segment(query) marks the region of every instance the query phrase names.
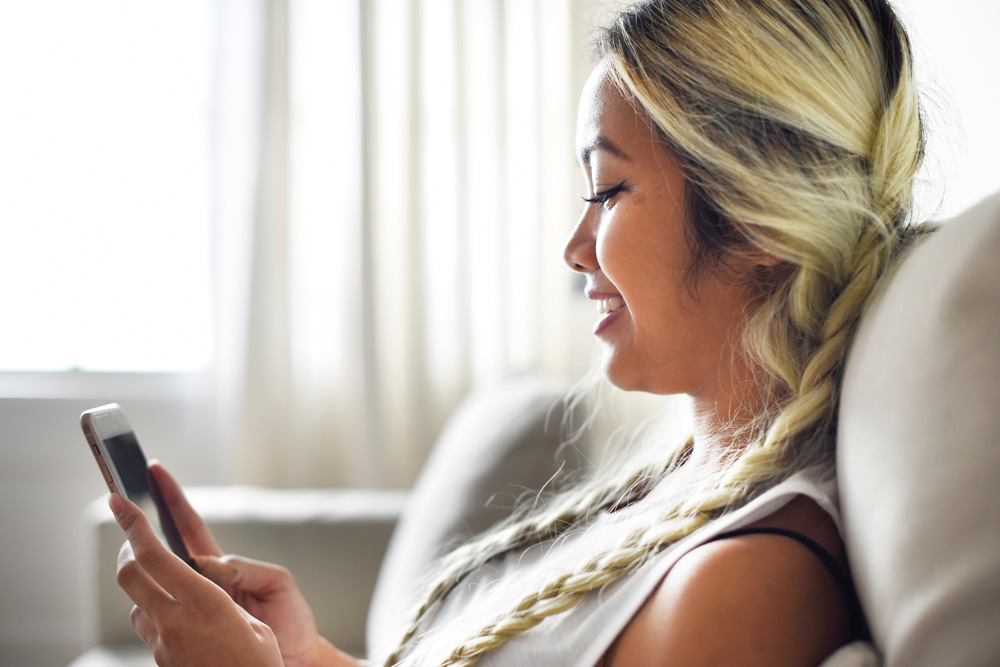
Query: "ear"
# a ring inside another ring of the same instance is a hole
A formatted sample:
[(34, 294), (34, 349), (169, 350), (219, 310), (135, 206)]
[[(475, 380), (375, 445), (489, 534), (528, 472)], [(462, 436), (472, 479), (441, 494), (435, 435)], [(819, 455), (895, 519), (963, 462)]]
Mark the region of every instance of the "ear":
[(746, 269), (751, 271), (763, 268), (772, 268), (784, 263), (784, 260), (775, 255), (765, 251), (755, 244), (750, 244), (750, 246), (738, 252), (739, 259)]
[(748, 260), (756, 266), (772, 268), (781, 264), (784, 260), (770, 254), (762, 252), (753, 252), (748, 255)]

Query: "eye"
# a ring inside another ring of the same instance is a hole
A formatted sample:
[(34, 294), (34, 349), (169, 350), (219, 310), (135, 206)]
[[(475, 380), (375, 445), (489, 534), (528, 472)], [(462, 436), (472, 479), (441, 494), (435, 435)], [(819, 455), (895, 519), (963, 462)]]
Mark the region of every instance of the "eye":
[(621, 192), (628, 189), (625, 184), (625, 180), (618, 184), (609, 188), (595, 192), (594, 197), (584, 197), (583, 200), (588, 203), (593, 204), (604, 204), (611, 200), (615, 196)]

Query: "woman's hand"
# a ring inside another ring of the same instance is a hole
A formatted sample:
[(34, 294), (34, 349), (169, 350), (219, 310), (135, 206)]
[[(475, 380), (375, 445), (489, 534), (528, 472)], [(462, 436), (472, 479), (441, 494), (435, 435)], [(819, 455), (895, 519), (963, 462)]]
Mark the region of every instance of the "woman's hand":
[(283, 567), (232, 555), (220, 558), (213, 556), (197, 556), (195, 560), (202, 574), (222, 588), (237, 603), (254, 617), (267, 624), (276, 635), (285, 667), (307, 667), (320, 664), (332, 664), (322, 660), (319, 656), (333, 648), (318, 635), (313, 614), (289, 572)]
[(117, 581), (135, 604), (131, 616), (133, 627), (152, 651), (158, 665), (162, 667), (244, 667), (280, 667), (283, 663), (277, 639), (269, 627), (236, 604), (224, 590), (196, 572), (162, 545), (146, 518), (136, 506), (121, 496), (112, 495), (108, 503), (128, 538), (119, 554)]
[[(314, 665), (356, 665), (356, 661), (337, 650), (317, 634), (313, 613), (287, 570), (277, 566), (236, 556), (224, 556), (209, 528), (187, 501), (180, 486), (161, 464), (151, 461), (150, 471), (201, 574), (222, 589), (254, 619), (268, 626), (276, 638), (285, 667), (310, 667)], [(166, 551), (157, 541), (156, 545)]]

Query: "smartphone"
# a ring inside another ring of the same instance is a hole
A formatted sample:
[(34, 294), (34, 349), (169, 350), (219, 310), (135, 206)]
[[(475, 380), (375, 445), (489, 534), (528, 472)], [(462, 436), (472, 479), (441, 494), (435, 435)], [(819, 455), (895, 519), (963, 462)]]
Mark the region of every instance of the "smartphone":
[(81, 416), (81, 426), (110, 491), (126, 497), (140, 507), (158, 530), (159, 535), (176, 555), (194, 568), (195, 564), (189, 553), (173, 518), (163, 498), (155, 479), (149, 470), (146, 458), (124, 412), (118, 404), (110, 404), (86, 411)]

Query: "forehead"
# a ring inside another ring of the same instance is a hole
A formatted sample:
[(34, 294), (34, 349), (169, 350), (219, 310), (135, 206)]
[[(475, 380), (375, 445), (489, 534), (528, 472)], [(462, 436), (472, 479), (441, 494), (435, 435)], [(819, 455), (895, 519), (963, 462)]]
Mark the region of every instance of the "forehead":
[(613, 102), (613, 96), (622, 97), (613, 79), (613, 68), (606, 60), (601, 60), (591, 73), (585, 84), (580, 101), (578, 121), (581, 127), (588, 123), (595, 123), (609, 104)]
[(577, 156), (582, 164), (587, 165), (592, 153), (598, 149), (607, 149), (614, 153), (619, 149), (630, 157), (632, 152), (655, 152), (657, 148), (662, 148), (648, 115), (626, 97), (613, 76), (611, 65), (603, 60), (591, 73), (581, 96), (577, 122), (576, 140)]

